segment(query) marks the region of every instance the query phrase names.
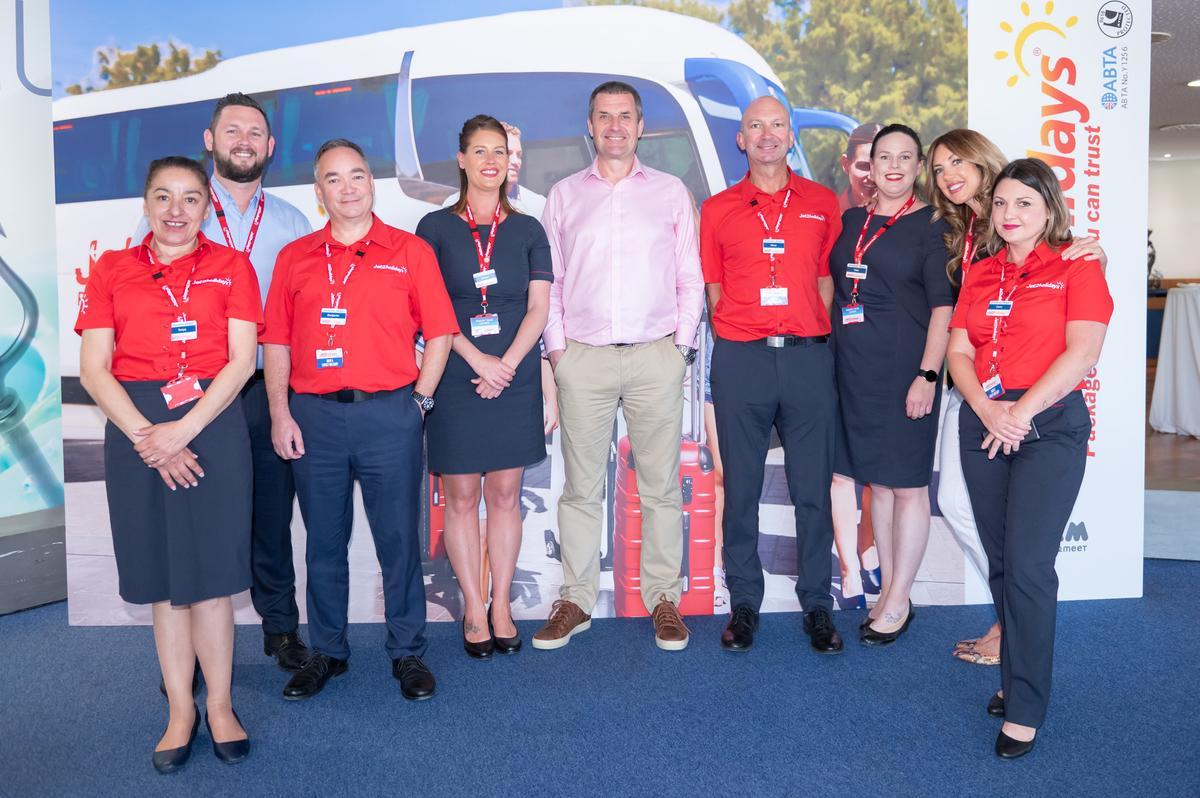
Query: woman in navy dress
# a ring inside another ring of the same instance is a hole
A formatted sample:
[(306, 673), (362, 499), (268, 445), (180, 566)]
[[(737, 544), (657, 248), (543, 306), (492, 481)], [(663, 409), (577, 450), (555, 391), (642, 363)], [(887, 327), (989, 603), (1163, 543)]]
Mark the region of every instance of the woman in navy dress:
[[(511, 654), (521, 647), (508, 599), (521, 539), (520, 491), (524, 467), (540, 462), (546, 457), (539, 341), (546, 322), (552, 271), (549, 243), (539, 221), (516, 211), (507, 200), (508, 144), (503, 124), (482, 114), (466, 121), (459, 137), (460, 198), (453, 206), (427, 214), (415, 230), (435, 251), (462, 333), (454, 338), (453, 349), (436, 395), (437, 408), (427, 419), (429, 471), (442, 474), (446, 498), (445, 537), (447, 552), (464, 597), (464, 648), (472, 657), (487, 658), (494, 651)], [(485, 504), (493, 602), (488, 608), (479, 583), (481, 552), (478, 509), (481, 493)]]
[(932, 222), (932, 209), (916, 196), (916, 184), (923, 158), (919, 137), (909, 127), (892, 124), (881, 129), (871, 147), (872, 179), (878, 190), (873, 208), (851, 208), (843, 216), (843, 231), (831, 254), (830, 268), (836, 284), (833, 316), (835, 368), (839, 391), (840, 417), (835, 473), (870, 485), (872, 523), (880, 558), (883, 582), (879, 601), (860, 630), (863, 644), (886, 645), (895, 641), (913, 619), (909, 594), (926, 547), (930, 523), (929, 487), (936, 443), (941, 375), (953, 298), (946, 270), (945, 221)]

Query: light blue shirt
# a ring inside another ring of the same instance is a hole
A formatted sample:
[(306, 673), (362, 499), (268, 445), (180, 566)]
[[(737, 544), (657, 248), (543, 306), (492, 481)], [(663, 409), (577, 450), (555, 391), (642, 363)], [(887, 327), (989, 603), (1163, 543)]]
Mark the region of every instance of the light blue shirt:
[[(275, 195), (267, 193), (262, 219), (250, 257), (260, 288), (261, 300), (265, 304), (278, 253), (284, 246), (312, 231), (309, 221), (296, 207)], [(235, 247), (243, 252), (263, 191), (261, 184), (243, 214), (225, 187), (213, 176), (211, 184), (222, 206)], [(201, 229), (212, 242), (223, 245), (227, 244), (215, 211), (212, 207)], [(133, 243), (140, 243), (150, 229), (147, 219), (142, 216)], [(258, 355), (258, 369), (263, 366), (261, 346)]]

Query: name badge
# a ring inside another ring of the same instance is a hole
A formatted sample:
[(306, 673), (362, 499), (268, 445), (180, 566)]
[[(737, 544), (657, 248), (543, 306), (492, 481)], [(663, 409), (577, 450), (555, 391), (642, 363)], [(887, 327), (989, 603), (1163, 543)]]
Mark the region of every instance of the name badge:
[(760, 306), (786, 306), (788, 303), (788, 289), (785, 287), (770, 287), (760, 289)]
[(346, 309), (342, 308), (322, 308), (320, 312), (320, 323), (331, 327), (342, 326), (347, 323), (348, 313)]
[(497, 284), (498, 280), (495, 269), (491, 268), (473, 273), (472, 277), (476, 288), (482, 288)]
[(996, 399), (1004, 393), (1004, 389), (1002, 385), (1000, 375), (996, 374), (991, 377), (981, 384), (988, 399)]
[(197, 322), (193, 320), (175, 321), (170, 323), (170, 340), (173, 342), (183, 342), (194, 340), (198, 337), (198, 329)]
[(765, 254), (783, 255), (785, 252), (785, 239), (766, 238), (762, 240), (762, 252)]
[(160, 389), (168, 409), (174, 409), (195, 401), (203, 395), (203, 391), (197, 378), (185, 375), (167, 383)]
[(470, 321), (471, 335), (474, 337), (499, 334), (500, 330), (500, 326), (499, 319), (497, 314), (486, 313), (471, 317)]
[(846, 263), (846, 277), (850, 279), (866, 279), (868, 271), (868, 264), (856, 263)]
[(841, 311), (842, 321), (843, 325), (862, 323), (865, 321), (864, 307), (860, 304), (854, 304), (841, 307)]
[(330, 349), (316, 349), (316, 364), (318, 369), (333, 368), (341, 368), (343, 365), (343, 351), (341, 347)]
[(1007, 317), (1011, 312), (1014, 302), (1010, 300), (993, 300), (988, 303), (986, 312), (986, 316), (991, 317)]

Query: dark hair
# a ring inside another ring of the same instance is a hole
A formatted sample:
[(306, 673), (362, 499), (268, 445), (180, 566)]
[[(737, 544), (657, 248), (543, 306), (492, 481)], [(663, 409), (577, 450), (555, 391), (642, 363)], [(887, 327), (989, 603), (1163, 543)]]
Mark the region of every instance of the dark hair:
[(878, 133), (883, 127), (882, 123), (874, 122), (861, 124), (851, 132), (846, 145), (845, 155), (847, 159), (853, 158), (854, 153), (860, 146), (873, 144), (875, 138)]
[[(1052, 169), (1043, 161), (1031, 158), (1023, 158), (1012, 161), (1000, 171), (995, 180), (993, 191), (1006, 179), (1013, 179), (1038, 193), (1046, 204), (1048, 216), (1047, 225), (1041, 239), (1052, 247), (1056, 248), (1071, 241), (1070, 214), (1058, 180)], [(994, 227), (989, 231), (989, 252), (998, 252), (1006, 243), (995, 233)]]
[[(366, 162), (366, 157), (364, 152), (361, 147), (354, 142), (344, 138), (336, 138), (327, 140), (319, 147), (315, 154), (313, 161), (314, 177), (317, 178), (317, 168), (319, 161), (324, 154), (334, 149), (341, 148), (347, 148), (356, 152)], [(370, 172), (369, 162), (368, 164), (368, 172)]]
[(603, 94), (615, 95), (628, 94), (633, 96), (638, 122), (643, 119), (643, 105), (639, 92), (631, 85), (625, 82), (615, 80), (611, 80), (598, 85), (591, 93), (589, 99), (588, 116), (589, 120), (594, 112), (595, 101), (598, 95)]
[[(499, 134), (506, 141), (506, 150), (508, 133), (504, 123), (489, 115), (479, 114), (467, 120), (460, 131), (458, 153), (466, 154), (472, 136), (479, 131), (488, 131)], [(464, 169), (458, 168), (460, 188), (458, 199), (451, 209), (455, 214), (465, 212), (467, 205), (468, 178)], [(504, 214), (511, 215), (518, 212), (512, 205), (507, 196), (507, 170), (500, 186), (500, 198), (499, 205)]]
[(202, 186), (205, 204), (208, 202), (209, 192), (209, 177), (203, 166), (197, 161), (185, 156), (168, 156), (151, 161), (149, 166), (143, 190), (143, 198), (149, 191), (154, 179), (160, 171), (172, 168), (182, 169), (191, 173)]
[(211, 132), (215, 134), (220, 115), (225, 108), (232, 106), (239, 106), (253, 109), (261, 113), (265, 121), (268, 136), (271, 136), (270, 125), (270, 119), (259, 102), (249, 95), (239, 92), (235, 92), (226, 95), (216, 102), (212, 115), (209, 128)]
[(901, 133), (911, 138), (914, 142), (919, 161), (924, 161), (924, 151), (919, 136), (915, 130), (908, 126), (901, 123), (891, 123), (878, 130), (871, 142), (870, 154), (873, 159), (879, 139), (894, 133)]

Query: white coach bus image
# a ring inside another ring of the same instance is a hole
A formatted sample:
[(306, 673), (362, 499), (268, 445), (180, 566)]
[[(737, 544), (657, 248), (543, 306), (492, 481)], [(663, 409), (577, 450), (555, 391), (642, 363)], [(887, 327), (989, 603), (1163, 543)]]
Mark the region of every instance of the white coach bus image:
[(586, 166), (594, 156), (586, 126), (587, 98), (597, 83), (621, 79), (637, 87), (644, 102), (645, 130), (638, 154), (645, 163), (681, 177), (698, 203), (744, 176), (747, 162), (734, 143), (740, 115), (750, 99), (771, 93), (791, 109), (798, 144), (789, 157), (794, 170), (809, 177), (803, 134), (816, 127), (850, 132), (856, 122), (842, 114), (791, 105), (765, 59), (733, 33), (696, 18), (636, 7), (582, 7), (507, 14), (382, 32), (232, 58), (199, 75), (173, 81), (62, 98), (53, 103), (62, 370), (66, 403), (87, 402), (78, 389), (78, 340), (72, 331), (78, 298), (90, 264), (104, 250), (125, 247), (141, 216), (142, 182), (152, 159), (176, 153), (204, 159), (202, 136), (216, 99), (234, 90), (254, 95), (267, 110), (277, 144), (264, 181), (268, 189), (302, 209), (316, 228), (325, 223), (312, 191), (312, 157), (323, 140), (348, 137), (363, 147), (376, 180), (376, 212), (389, 223), (412, 231), (419, 219), (457, 190), (457, 134), (465, 119), (484, 112), (519, 127), (524, 152), (520, 184), (543, 196), (555, 181)]

